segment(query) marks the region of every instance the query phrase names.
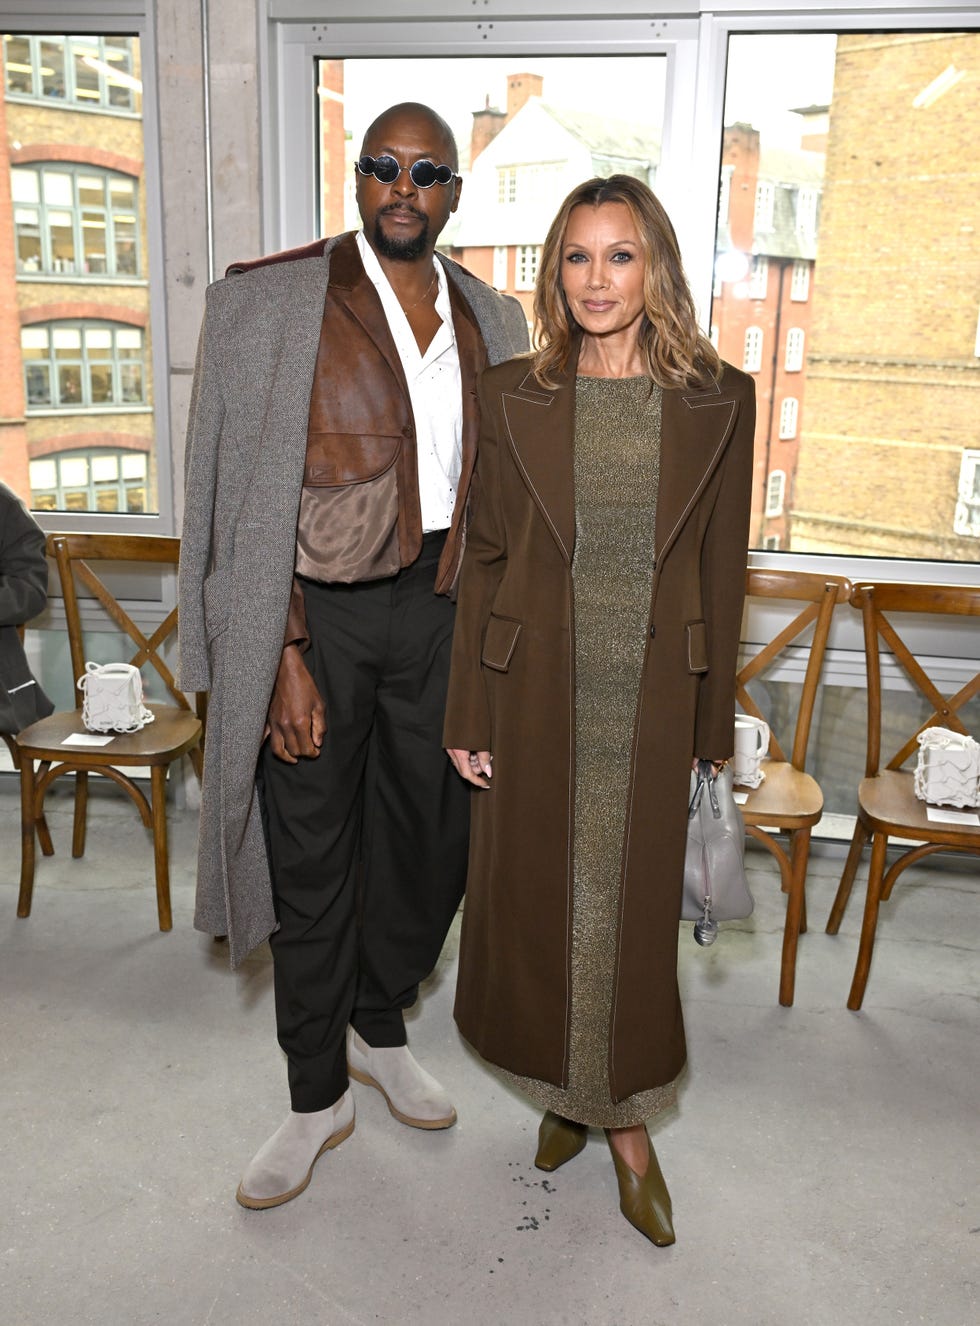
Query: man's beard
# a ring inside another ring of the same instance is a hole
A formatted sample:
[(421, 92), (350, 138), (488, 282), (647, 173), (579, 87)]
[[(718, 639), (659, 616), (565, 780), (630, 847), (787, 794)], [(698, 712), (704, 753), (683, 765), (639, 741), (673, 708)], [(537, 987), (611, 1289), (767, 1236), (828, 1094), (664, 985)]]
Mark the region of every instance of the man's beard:
[(385, 211), (376, 216), (373, 231), (373, 246), (379, 255), (394, 261), (415, 261), (424, 256), (429, 246), (429, 228), (428, 219), (425, 215), (409, 209), (422, 223), (422, 228), (415, 236), (405, 238), (389, 236), (382, 231), (380, 223)]

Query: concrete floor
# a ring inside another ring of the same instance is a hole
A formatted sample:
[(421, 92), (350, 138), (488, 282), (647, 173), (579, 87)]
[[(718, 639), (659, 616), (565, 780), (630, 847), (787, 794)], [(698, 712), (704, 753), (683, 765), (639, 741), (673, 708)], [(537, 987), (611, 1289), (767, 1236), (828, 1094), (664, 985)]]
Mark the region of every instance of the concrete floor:
[(278, 1211), (247, 1213), (233, 1199), (242, 1168), (287, 1110), (284, 1067), (274, 1039), (270, 959), (264, 948), (231, 975), (222, 950), (192, 930), (194, 815), (176, 811), (172, 826), (175, 930), (157, 933), (149, 845), (137, 820), (115, 795), (95, 800), (85, 861), (69, 860), (69, 801), (53, 796), (48, 814), (59, 855), (40, 863), (32, 918), (14, 916), (19, 855), (16, 781), (0, 777), (3, 1195), (0, 1246), (0, 1319), (5, 1326), (275, 1323), (279, 1326), (481, 1326), (512, 1321), (577, 1326), (896, 1326), (972, 1326), (978, 1319), (976, 1281), (979, 1238), (976, 861), (910, 871), (884, 911), (864, 1012), (845, 1010), (861, 910), (857, 895), (837, 939), (822, 933), (841, 861), (823, 856), (812, 863), (809, 896), (814, 932), (802, 940), (795, 1008), (780, 1009), (776, 994), (783, 906), (768, 856), (749, 854), (757, 911), (704, 952), (684, 925), (679, 946), (691, 1060), (676, 1110), (658, 1122), (653, 1136), (673, 1195), (678, 1244), (655, 1250), (621, 1219), (606, 1143), (595, 1133), (584, 1154), (551, 1178), (532, 1168), (537, 1114), (489, 1073), (462, 1043), (451, 1020), (456, 934), (411, 1018), (410, 1039), (418, 1058), (454, 1092), (461, 1122), (446, 1134), (416, 1132), (393, 1121), (376, 1092), (358, 1086), (355, 1136), (321, 1160), (307, 1193)]

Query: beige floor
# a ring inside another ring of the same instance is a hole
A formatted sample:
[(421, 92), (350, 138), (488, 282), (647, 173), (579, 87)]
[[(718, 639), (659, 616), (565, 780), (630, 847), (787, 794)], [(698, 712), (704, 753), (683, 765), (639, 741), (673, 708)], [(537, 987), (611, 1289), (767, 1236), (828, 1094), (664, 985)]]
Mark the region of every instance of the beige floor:
[(447, 1134), (422, 1134), (395, 1123), (371, 1089), (357, 1088), (357, 1128), (351, 1140), (322, 1160), (306, 1195), (278, 1211), (248, 1214), (233, 1201), (240, 1170), (287, 1109), (283, 1065), (274, 1040), (270, 962), (264, 949), (231, 975), (220, 951), (191, 929), (194, 817), (187, 811), (173, 817), (175, 930), (157, 933), (144, 831), (114, 797), (95, 803), (87, 858), (70, 861), (68, 803), (57, 797), (49, 812), (59, 856), (41, 863), (32, 918), (15, 918), (18, 856), (16, 782), (0, 777), (3, 1203), (0, 1209), (0, 1320), (7, 1326), (275, 1323), (279, 1326), (481, 1326), (504, 1322), (606, 1326), (906, 1326), (974, 1326), (980, 1229), (978, 1191), (977, 862), (917, 869), (886, 906), (864, 1013), (845, 1010), (860, 914), (857, 897), (836, 940), (821, 933), (840, 861), (826, 855), (813, 863), (809, 898), (814, 931), (802, 942), (795, 1009), (775, 1002), (783, 906), (767, 856), (750, 854), (757, 912), (707, 951), (697, 949), (685, 926), (679, 942), (691, 1060), (677, 1110), (659, 1124), (654, 1137), (674, 1198), (678, 1244), (661, 1252), (633, 1233), (618, 1214), (612, 1166), (599, 1134), (576, 1161), (550, 1179), (531, 1166), (537, 1117), (466, 1050), (451, 1021), (455, 933), (411, 1020), (410, 1041), (422, 1061), (453, 1089), (461, 1122)]

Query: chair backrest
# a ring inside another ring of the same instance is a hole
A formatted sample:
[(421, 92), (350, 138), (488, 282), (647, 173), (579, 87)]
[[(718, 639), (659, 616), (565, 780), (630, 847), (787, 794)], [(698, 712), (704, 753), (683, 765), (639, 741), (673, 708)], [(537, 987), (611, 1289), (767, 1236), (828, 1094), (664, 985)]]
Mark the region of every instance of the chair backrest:
[[(177, 628), (177, 610), (176, 605), (148, 638), (93, 569), (93, 563), (151, 563), (177, 566), (181, 540), (171, 537), (128, 535), (53, 533), (47, 537), (47, 555), (56, 561), (63, 595), (73, 675), (76, 681), (84, 672), (86, 662), (78, 585), (82, 585), (101, 605), (110, 619), (136, 645), (136, 652), (127, 661), (137, 667), (151, 666), (163, 681), (175, 704), (184, 709), (192, 709), (188, 699), (177, 687), (175, 680), (162, 655), (162, 648)], [(82, 707), (84, 697), (76, 688), (76, 707)]]
[[(958, 713), (980, 691), (980, 670), (953, 695), (946, 697), (927, 672), (928, 662), (921, 649), (916, 656), (907, 640), (909, 626), (914, 624), (902, 619), (902, 614), (955, 617), (966, 616), (980, 618), (980, 586), (929, 585), (894, 582), (861, 582), (854, 585), (850, 599), (851, 604), (862, 613), (868, 689), (868, 722), (866, 776), (874, 776), (882, 767), (892, 770), (899, 769), (917, 749), (917, 736), (928, 726), (941, 726), (969, 735), (969, 730)], [(925, 698), (932, 712), (910, 732), (883, 767), (881, 763), (882, 693), (881, 651), (882, 641), (918, 693)]]
[(736, 675), (736, 700), (745, 712), (770, 723), (770, 716), (764, 715), (748, 691), (749, 684), (768, 670), (783, 651), (801, 642), (801, 637), (813, 627), (792, 744), (781, 744), (778, 734), (771, 731), (770, 752), (773, 758), (790, 762), (797, 770), (804, 771), (818, 687), (835, 605), (849, 601), (852, 588), (850, 581), (843, 577), (775, 568), (747, 570), (746, 597), (782, 600), (802, 605), (799, 611)]

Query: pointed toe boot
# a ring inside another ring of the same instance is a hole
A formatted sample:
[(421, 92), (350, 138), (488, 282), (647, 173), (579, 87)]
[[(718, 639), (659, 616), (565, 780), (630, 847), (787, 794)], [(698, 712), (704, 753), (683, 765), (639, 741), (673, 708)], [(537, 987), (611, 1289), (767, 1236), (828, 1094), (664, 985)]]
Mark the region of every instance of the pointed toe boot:
[(636, 1174), (614, 1148), (610, 1137), (609, 1143), (618, 1182), (620, 1199), (620, 1210), (629, 1223), (658, 1247), (674, 1245), (675, 1235), (672, 1223), (672, 1203), (652, 1144), (647, 1136), (649, 1156), (646, 1170), (643, 1175)]
[(537, 1152), (534, 1163), (537, 1168), (550, 1172), (556, 1170), (583, 1150), (586, 1144), (588, 1132), (587, 1125), (574, 1122), (548, 1110), (543, 1117), (539, 1127)]

